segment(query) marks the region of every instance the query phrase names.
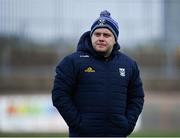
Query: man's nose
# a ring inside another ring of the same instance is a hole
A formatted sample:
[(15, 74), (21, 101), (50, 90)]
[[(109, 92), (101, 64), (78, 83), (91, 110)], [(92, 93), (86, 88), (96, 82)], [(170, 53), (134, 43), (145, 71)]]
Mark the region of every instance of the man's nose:
[(104, 36), (102, 35), (100, 35), (99, 39), (100, 41), (104, 41)]

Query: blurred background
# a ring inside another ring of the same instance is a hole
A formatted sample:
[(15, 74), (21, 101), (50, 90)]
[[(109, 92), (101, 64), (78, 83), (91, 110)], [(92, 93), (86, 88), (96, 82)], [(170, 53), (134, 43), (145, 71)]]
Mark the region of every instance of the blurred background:
[(80, 37), (84, 32), (89, 30), (92, 24), (99, 15), (100, 11), (106, 9), (110, 11), (113, 18), (119, 22), (120, 31), (119, 42), (121, 46), (121, 50), (136, 60), (139, 65), (144, 86), (145, 94), (145, 104), (144, 109), (139, 119), (135, 130), (131, 136), (180, 136), (179, 128), (180, 128), (180, 30), (180, 0), (85, 0), (13, 0), (0, 0), (0, 136), (67, 136), (67, 127), (60, 115), (52, 105), (51, 98), (51, 91), (57, 63), (66, 55), (76, 50), (76, 46)]

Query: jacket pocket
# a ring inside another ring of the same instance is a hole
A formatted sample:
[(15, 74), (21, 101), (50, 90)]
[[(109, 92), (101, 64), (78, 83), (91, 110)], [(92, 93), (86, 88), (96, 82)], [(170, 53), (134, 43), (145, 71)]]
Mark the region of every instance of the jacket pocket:
[(113, 126), (113, 127), (118, 128), (119, 128), (119, 132), (120, 131), (125, 135), (129, 135), (129, 131), (130, 127), (127, 119), (125, 116), (117, 114), (112, 114), (110, 118), (111, 122)]
[[(86, 128), (88, 124), (86, 124), (86, 119), (82, 113), (81, 118), (81, 120), (79, 124), (79, 129), (78, 130), (79, 136), (82, 136), (86, 134)], [(84, 124), (85, 124), (85, 125), (84, 126)]]

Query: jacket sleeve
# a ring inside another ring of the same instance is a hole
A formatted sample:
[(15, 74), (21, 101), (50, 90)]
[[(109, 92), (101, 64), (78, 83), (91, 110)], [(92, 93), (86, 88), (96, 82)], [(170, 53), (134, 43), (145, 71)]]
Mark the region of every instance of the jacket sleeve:
[(71, 96), (75, 86), (76, 82), (76, 74), (75, 67), (72, 60), (71, 61), (70, 57), (65, 57), (62, 61), (56, 68), (56, 74), (52, 91), (52, 98), (53, 104), (57, 109), (69, 127), (71, 127), (78, 128), (80, 123), (80, 116), (78, 111), (72, 100)]
[(132, 75), (128, 88), (127, 107), (126, 114), (126, 115), (129, 125), (129, 135), (132, 132), (136, 124), (138, 118), (142, 110), (144, 102), (144, 92), (141, 79), (140, 76), (139, 70), (137, 65), (135, 61), (134, 63), (133, 69), (132, 73)]

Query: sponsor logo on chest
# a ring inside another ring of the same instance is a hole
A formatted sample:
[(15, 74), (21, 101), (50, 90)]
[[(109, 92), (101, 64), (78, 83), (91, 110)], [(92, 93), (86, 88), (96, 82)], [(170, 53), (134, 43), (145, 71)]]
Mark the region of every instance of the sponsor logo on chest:
[(95, 72), (95, 69), (91, 68), (93, 67), (89, 67), (85, 69), (84, 72), (90, 73)]

